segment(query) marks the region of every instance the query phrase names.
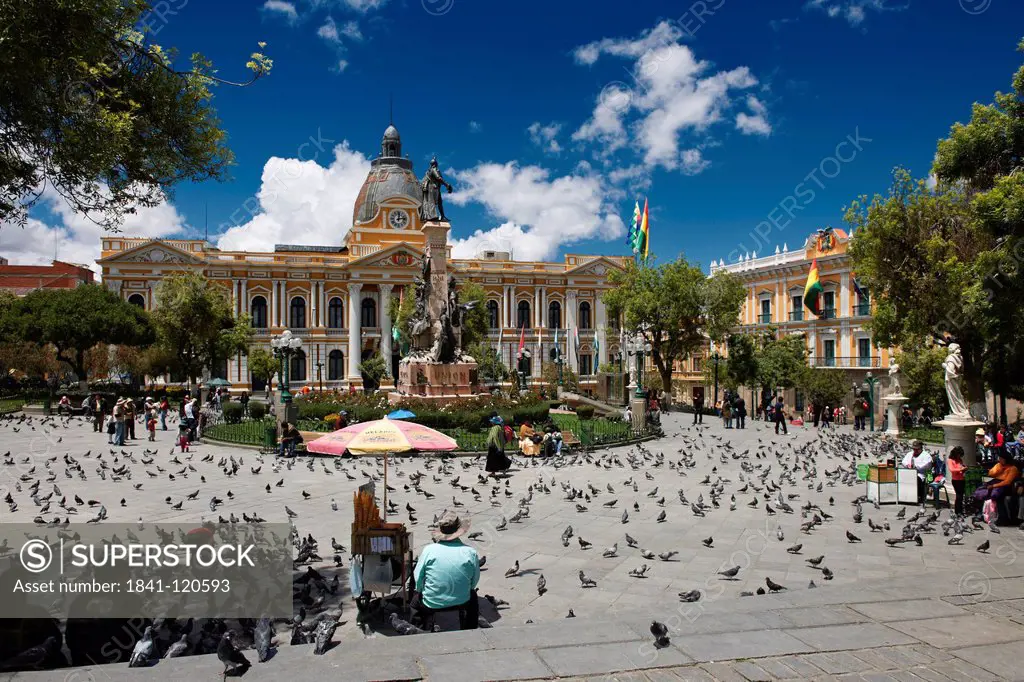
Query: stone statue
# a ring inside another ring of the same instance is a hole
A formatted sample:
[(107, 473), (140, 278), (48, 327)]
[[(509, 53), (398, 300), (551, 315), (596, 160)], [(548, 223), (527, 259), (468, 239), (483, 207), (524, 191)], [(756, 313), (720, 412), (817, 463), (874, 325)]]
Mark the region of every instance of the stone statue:
[(942, 364), (945, 371), (945, 384), (950, 410), (950, 418), (969, 419), (970, 415), (967, 403), (963, 395), (960, 385), (960, 379), (962, 374), (963, 360), (959, 345), (952, 342), (948, 347), (948, 354)]
[(438, 220), (444, 222), (448, 221), (444, 212), (441, 188), (445, 187), (450, 195), (453, 186), (444, 179), (438, 167), (438, 160), (434, 157), (421, 183), (422, 195), (422, 202), (420, 210), (420, 217), (424, 220)]
[(889, 390), (888, 395), (901, 395), (900, 369), (894, 358), (890, 358), (889, 373)]

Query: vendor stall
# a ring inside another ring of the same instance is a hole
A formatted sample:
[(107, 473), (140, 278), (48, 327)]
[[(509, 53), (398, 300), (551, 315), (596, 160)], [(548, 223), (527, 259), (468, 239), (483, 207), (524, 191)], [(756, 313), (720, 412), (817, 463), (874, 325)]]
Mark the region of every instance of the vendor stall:
[(914, 468), (905, 468), (901, 467), (896, 470), (897, 474), (897, 502), (901, 504), (918, 504), (918, 471)]
[(866, 493), (868, 500), (873, 502), (877, 500), (879, 504), (894, 504), (898, 502), (897, 470), (885, 463), (874, 463), (869, 465), (866, 486)]

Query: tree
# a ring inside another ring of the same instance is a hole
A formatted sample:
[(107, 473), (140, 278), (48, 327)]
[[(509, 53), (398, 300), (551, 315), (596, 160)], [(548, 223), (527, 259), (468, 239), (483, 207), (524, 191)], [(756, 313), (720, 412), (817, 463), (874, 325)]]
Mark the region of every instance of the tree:
[(223, 178), (233, 159), (211, 101), (213, 84), (246, 86), (268, 73), (273, 63), (259, 51), (253, 54), (246, 65), (253, 75), (246, 83), (234, 83), (218, 78), (211, 62), (196, 52), (186, 70), (175, 65), (175, 53), (147, 40), (165, 18), (143, 0), (0, 0), (4, 50), (0, 50), (0, 116), (0, 221), (25, 222), (30, 207), (48, 186), (61, 195), (71, 206), (105, 228), (113, 228), (136, 206), (155, 206), (164, 199), (165, 190), (179, 181)]
[(509, 371), (502, 361), (496, 349), (482, 343), (478, 342), (468, 348), (467, 351), (477, 362), (479, 375), (487, 380), (494, 382), (503, 382), (509, 375)]
[(654, 268), (629, 262), (625, 269), (613, 271), (609, 278), (614, 288), (604, 294), (603, 299), (612, 317), (622, 317), (626, 328), (639, 332), (652, 347), (652, 358), (664, 386), (671, 386), (672, 367), (702, 347), (707, 338), (717, 342), (722, 341), (736, 322), (745, 293), (743, 285), (735, 275), (722, 271), (708, 278), (698, 266), (692, 265), (681, 256), (676, 260)]
[(51, 344), (56, 350), (58, 359), (66, 363), (77, 376), (82, 390), (87, 390), (88, 372), (87, 352), (98, 344), (124, 344), (134, 346), (146, 346), (154, 341), (154, 331), (148, 314), (107, 289), (96, 284), (87, 284), (71, 289), (42, 289), (31, 292), (14, 303), (0, 323), (5, 339), (33, 343), (41, 348)]
[(397, 343), (406, 348), (411, 344), (410, 320), (415, 312), (415, 302), (414, 287), (405, 285), (398, 296), (391, 296), (388, 301), (389, 311), (389, 316), (398, 335)]
[(279, 370), (279, 362), (267, 349), (260, 347), (249, 349), (247, 362), (250, 374), (255, 378), (270, 382), (274, 375)]
[(198, 380), (206, 369), (212, 372), (218, 362), (246, 348), (253, 332), (244, 315), (235, 320), (227, 292), (221, 287), (212, 285), (202, 273), (184, 272), (169, 276), (161, 282), (156, 292), (157, 304), (153, 319), (160, 344), (176, 358), (178, 367), (192, 383)]
[(923, 344), (904, 347), (895, 355), (900, 368), (902, 392), (908, 397), (908, 402), (917, 407), (929, 405), (933, 408), (935, 414), (943, 415), (948, 412), (948, 403), (945, 389), (942, 362), (946, 354), (942, 348)]
[(806, 358), (807, 354), (806, 341), (803, 335), (785, 334), (777, 337), (773, 329), (761, 337), (757, 358), (757, 381), (764, 388), (773, 392), (780, 388), (794, 388), (801, 379), (803, 373), (807, 368)]
[(486, 305), (487, 299), (485, 290), (479, 283), (465, 280), (458, 284), (458, 292), (460, 304), (472, 304), (471, 308), (464, 313), (461, 322), (462, 348), (468, 348), (485, 340), (489, 330), (489, 318)]
[(808, 401), (814, 408), (817, 415), (824, 406), (836, 407), (841, 403), (847, 394), (851, 393), (852, 382), (844, 371), (834, 369), (812, 368), (805, 366), (799, 378), (798, 383)]
[[(546, 388), (548, 395), (555, 396), (559, 387), (557, 362), (548, 362), (543, 364), (541, 377), (542, 381)], [(562, 387), (565, 391), (574, 393), (579, 391), (579, 380), (578, 376), (571, 368), (568, 363), (564, 363), (562, 370)]]
[(741, 386), (756, 387), (758, 383), (758, 362), (757, 355), (759, 343), (763, 343), (770, 339), (749, 334), (734, 334), (729, 336), (727, 343), (728, 355), (728, 361), (725, 367), (725, 382), (728, 388), (735, 389)]
[(388, 374), (385, 361), (383, 357), (379, 352), (375, 352), (373, 355), (360, 363), (359, 369), (363, 377), (366, 389), (376, 389), (380, 384), (381, 379)]

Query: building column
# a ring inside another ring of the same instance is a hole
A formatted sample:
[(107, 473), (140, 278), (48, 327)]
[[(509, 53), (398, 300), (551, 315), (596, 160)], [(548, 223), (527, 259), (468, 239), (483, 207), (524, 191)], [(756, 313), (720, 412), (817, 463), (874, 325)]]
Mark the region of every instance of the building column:
[(320, 326), (319, 321), (319, 297), (318, 282), (311, 279), (309, 293), (309, 313), (308, 328), (316, 328)]
[(595, 336), (598, 346), (598, 354), (595, 355), (593, 371), (596, 373), (598, 368), (603, 362), (603, 357), (606, 357), (608, 353), (607, 342), (607, 309), (600, 296), (600, 292), (597, 292), (595, 308)]
[(249, 314), (249, 304), (247, 286), (247, 278), (241, 280), (241, 306), (242, 314)]
[(270, 307), (271, 307), (270, 314), (269, 326), (274, 327), (278, 326), (277, 322), (278, 308), (278, 295), (279, 291), (278, 286), (279, 282), (275, 280), (272, 283)]
[(328, 321), (328, 309), (326, 293), (326, 281), (320, 281), (320, 311), (321, 309), (320, 328), (326, 328)]
[(509, 328), (512, 326), (512, 322), (510, 312), (510, 286), (504, 284), (503, 288), (502, 307), (502, 328)]
[(574, 371), (578, 373), (579, 367), (578, 351), (575, 346), (575, 338), (577, 314), (577, 295), (575, 290), (567, 290), (566, 294), (565, 305), (566, 309), (564, 313), (566, 324), (567, 353), (569, 361), (569, 365)]
[(353, 382), (362, 379), (359, 370), (361, 350), (360, 307), (360, 295), (362, 284), (351, 282), (348, 286), (349, 294), (349, 322), (348, 326), (349, 344), (349, 364), (348, 379)]
[(851, 313), (850, 304), (850, 272), (843, 272), (840, 277), (840, 299), (837, 303), (838, 307), (837, 318), (849, 317)]
[(534, 326), (539, 328), (543, 326), (543, 318), (541, 314), (541, 288), (536, 286), (534, 294), (534, 313), (533, 317), (534, 321)]
[(381, 353), (384, 358), (388, 375), (390, 375), (392, 370), (392, 355), (393, 351), (392, 344), (393, 339), (391, 329), (391, 323), (389, 305), (391, 293), (393, 289), (393, 285), (389, 284), (382, 284), (378, 286), (380, 293), (380, 320), (379, 320), (381, 331)]
[(779, 323), (787, 321), (787, 315), (785, 307), (785, 301), (783, 295), (783, 287), (781, 279), (777, 282), (776, 287), (775, 318)]

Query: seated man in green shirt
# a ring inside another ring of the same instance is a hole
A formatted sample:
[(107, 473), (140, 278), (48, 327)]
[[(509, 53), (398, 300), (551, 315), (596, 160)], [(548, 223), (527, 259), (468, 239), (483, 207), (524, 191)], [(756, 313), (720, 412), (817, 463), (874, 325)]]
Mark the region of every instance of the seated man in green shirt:
[(424, 625), (429, 629), (434, 611), (458, 609), (461, 629), (476, 629), (478, 625), (479, 610), (476, 591), (480, 576), (479, 557), (476, 550), (463, 544), (459, 538), (469, 530), (470, 519), (462, 519), (449, 510), (439, 519), (438, 528), (434, 535), (434, 543), (422, 549), (414, 570), (415, 588), (416, 594), (413, 600), (413, 607), (423, 619)]

